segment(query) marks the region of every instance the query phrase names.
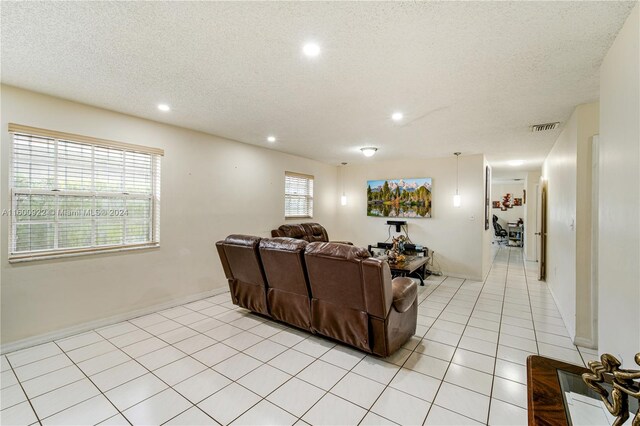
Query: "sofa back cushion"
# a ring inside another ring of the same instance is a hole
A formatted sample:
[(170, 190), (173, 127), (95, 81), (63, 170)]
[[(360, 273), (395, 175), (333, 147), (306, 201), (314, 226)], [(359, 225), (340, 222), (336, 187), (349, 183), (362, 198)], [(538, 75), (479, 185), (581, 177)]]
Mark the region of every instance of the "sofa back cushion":
[(269, 308), (272, 316), (277, 319), (305, 329), (311, 329), (310, 299), (308, 283), (305, 266), (304, 251), (308, 243), (306, 241), (289, 238), (274, 238), (261, 240), (259, 249), (269, 287), (267, 297)]
[(312, 326), (319, 333), (370, 352), (368, 317), (361, 270), (362, 260), (369, 257), (368, 250), (361, 248), (337, 243), (315, 242), (308, 245), (305, 254), (311, 292)]
[(328, 235), (325, 228), (321, 225), (317, 223), (301, 223), (302, 227), (305, 229), (307, 241), (312, 242), (328, 242)]
[(334, 304), (360, 310), (366, 310), (361, 273), (361, 261), (369, 257), (368, 251), (362, 248), (337, 243), (315, 242), (308, 245), (305, 254), (312, 296), (313, 298), (325, 300)]
[(219, 243), (221, 260), (228, 268), (227, 275), (233, 300), (238, 305), (259, 313), (268, 314), (266, 299), (266, 281), (258, 249), (261, 238), (247, 235), (230, 235), (223, 241)]
[(286, 224), (288, 225), (283, 225), (278, 228), (278, 236), (298, 239), (302, 239), (306, 240), (306, 231), (301, 224)]
[(281, 237), (282, 238), (261, 239), (259, 249), (269, 287), (276, 289), (309, 297), (309, 292), (304, 261), (304, 252), (308, 243), (303, 240)]

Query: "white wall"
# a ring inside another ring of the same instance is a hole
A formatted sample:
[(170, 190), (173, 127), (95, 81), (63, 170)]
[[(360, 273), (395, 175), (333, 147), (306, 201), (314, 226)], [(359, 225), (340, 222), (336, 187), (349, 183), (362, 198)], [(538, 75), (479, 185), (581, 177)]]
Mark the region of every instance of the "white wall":
[(576, 168), (577, 146), (577, 115), (574, 111), (555, 143), (543, 165), (543, 176), (547, 182), (547, 255), (546, 280), (572, 338), (575, 336), (575, 237), (574, 227), (576, 210)]
[(640, 140), (639, 119), (640, 115), (639, 58), (639, 6), (636, 5), (602, 63), (601, 70), (599, 178), (599, 325), (599, 353), (611, 353), (621, 357), (626, 368), (637, 368), (633, 361), (634, 354), (640, 350), (640, 316), (638, 312), (640, 304)]
[(392, 218), (367, 217), (367, 180), (384, 179), (432, 177), (432, 218), (424, 219), (406, 219), (409, 224), (409, 234), (414, 243), (424, 245), (435, 251), (438, 264), (446, 275), (480, 280), (488, 270), (487, 259), (491, 259), (485, 250), (490, 250), (490, 230), (484, 231), (484, 155), (462, 156), (460, 158), (460, 179), (459, 186), (462, 203), (460, 208), (453, 208), (453, 199), (456, 183), (456, 162), (455, 157), (429, 159), (409, 159), (402, 161), (369, 162), (362, 164), (348, 165), (342, 171), (348, 204), (338, 208), (337, 224), (341, 238), (349, 240), (358, 245), (365, 246), (386, 240), (388, 235), (386, 221)]
[(161, 248), (124, 253), (93, 255), (62, 260), (39, 261), (16, 264), (8, 264), (7, 217), (1, 218), (1, 331), (3, 344), (185, 297), (226, 285), (214, 243), (233, 232), (269, 236), (270, 230), (284, 223), (284, 171), (288, 170), (315, 175), (314, 220), (323, 224), (333, 238), (338, 238), (334, 221), (337, 204), (336, 167), (314, 161), (197, 132), (158, 123), (2, 85), (1, 208), (8, 209), (8, 161), (10, 146), (9, 122), (131, 143), (163, 148), (161, 208)]
[[(496, 183), (492, 184), (492, 197), (491, 201), (498, 201), (502, 202), (503, 196), (508, 193), (512, 193), (512, 203), (514, 198), (523, 198), (524, 194), (524, 182), (515, 182), (513, 183)], [(525, 219), (524, 209), (524, 205), (519, 206), (515, 206), (505, 211), (491, 207), (491, 213), (499, 218), (499, 223), (506, 229), (508, 222), (517, 222), (519, 218)]]
[(535, 171), (533, 172), (528, 172), (525, 179), (526, 199), (526, 203), (524, 207), (525, 235), (524, 248), (524, 253), (526, 261), (537, 261), (537, 236), (535, 235), (537, 228), (537, 223), (538, 219), (537, 214), (537, 188), (539, 184), (541, 173), (540, 171)]
[(578, 177), (584, 175), (583, 167), (588, 167), (590, 175), (591, 164), (583, 160), (590, 152), (592, 136), (598, 133), (598, 103), (578, 105), (568, 120), (543, 165), (542, 175), (547, 182), (548, 195), (547, 238), (547, 282), (572, 339), (578, 339), (583, 345), (592, 330), (591, 313), (590, 250), (584, 250), (582, 246), (590, 247), (590, 208), (585, 211), (583, 195), (590, 192), (591, 182)]
[(576, 209), (576, 330), (575, 343), (582, 346), (594, 348), (597, 346), (593, 304), (595, 294), (592, 288), (592, 229), (594, 225), (592, 219), (593, 198), (592, 193), (592, 154), (593, 136), (599, 133), (599, 102), (579, 106), (580, 118), (578, 130), (577, 156), (576, 163), (577, 168)]

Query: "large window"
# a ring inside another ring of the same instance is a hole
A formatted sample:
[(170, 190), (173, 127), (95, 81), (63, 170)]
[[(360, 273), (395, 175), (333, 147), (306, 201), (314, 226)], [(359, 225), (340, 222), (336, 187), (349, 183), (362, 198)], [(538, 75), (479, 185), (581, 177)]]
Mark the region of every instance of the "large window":
[(313, 214), (313, 176), (290, 172), (285, 172), (285, 218), (312, 218)]
[(9, 259), (15, 261), (113, 250), (159, 246), (160, 178), (160, 159), (163, 154), (161, 150), (10, 124), (9, 129), (13, 136), (10, 178), (11, 204), (10, 219)]

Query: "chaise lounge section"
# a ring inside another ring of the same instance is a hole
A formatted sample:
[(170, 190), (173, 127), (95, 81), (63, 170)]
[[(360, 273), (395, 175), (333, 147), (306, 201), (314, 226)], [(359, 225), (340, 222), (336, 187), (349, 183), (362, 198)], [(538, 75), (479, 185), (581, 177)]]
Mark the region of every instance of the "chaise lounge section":
[(338, 243), (320, 242), (309, 243), (303, 240), (284, 237), (262, 239), (258, 237), (241, 235), (231, 235), (216, 244), (229, 285), (233, 303), (250, 310), (296, 327), (337, 340), (366, 352), (385, 357), (390, 355), (398, 349), (415, 333), (417, 316), (417, 284), (410, 279), (401, 277), (392, 280), (388, 262), (370, 257), (366, 249)]

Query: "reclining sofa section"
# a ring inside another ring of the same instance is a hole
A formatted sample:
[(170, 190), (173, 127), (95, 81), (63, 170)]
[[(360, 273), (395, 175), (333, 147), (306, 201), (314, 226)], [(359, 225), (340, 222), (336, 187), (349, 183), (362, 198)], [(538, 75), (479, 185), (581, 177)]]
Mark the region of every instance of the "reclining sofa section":
[(225, 274), (228, 280), (233, 303), (260, 314), (265, 315), (299, 328), (337, 340), (369, 353), (381, 356), (389, 356), (398, 349), (415, 333), (417, 316), (417, 286), (410, 278), (397, 278), (392, 280), (388, 262), (370, 257), (366, 249), (339, 243), (319, 242), (309, 243), (303, 240), (288, 238), (262, 239), (258, 237), (241, 235), (231, 235), (216, 244)]

